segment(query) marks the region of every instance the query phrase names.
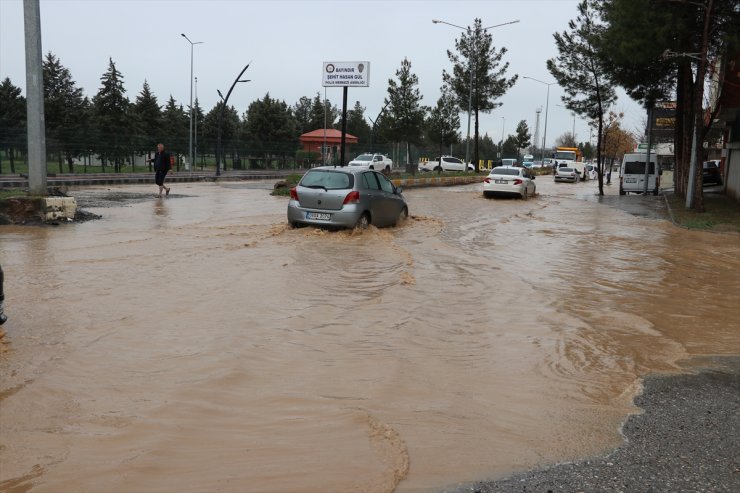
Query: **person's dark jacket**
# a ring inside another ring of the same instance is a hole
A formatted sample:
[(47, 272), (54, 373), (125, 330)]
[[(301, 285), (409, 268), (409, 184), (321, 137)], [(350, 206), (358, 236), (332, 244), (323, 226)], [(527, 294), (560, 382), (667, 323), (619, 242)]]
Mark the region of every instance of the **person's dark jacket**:
[(155, 153), (153, 160), (154, 166), (154, 170), (158, 172), (167, 171), (170, 169), (171, 158), (169, 153), (165, 151)]

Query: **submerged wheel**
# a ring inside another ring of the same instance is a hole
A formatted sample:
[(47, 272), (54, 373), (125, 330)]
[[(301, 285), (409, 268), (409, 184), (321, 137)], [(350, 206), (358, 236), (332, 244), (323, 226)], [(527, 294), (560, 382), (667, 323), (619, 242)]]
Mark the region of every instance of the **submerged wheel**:
[(356, 225), (355, 227), (359, 229), (366, 229), (369, 227), (370, 223), (370, 217), (368, 213), (363, 213), (358, 220)]
[(527, 200), (529, 197), (528, 189), (525, 187), (523, 192), (522, 197), (523, 200)]

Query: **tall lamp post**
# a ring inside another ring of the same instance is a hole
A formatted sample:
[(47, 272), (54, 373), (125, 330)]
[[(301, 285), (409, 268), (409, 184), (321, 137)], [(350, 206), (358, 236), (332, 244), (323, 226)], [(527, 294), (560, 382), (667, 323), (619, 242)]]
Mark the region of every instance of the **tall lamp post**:
[[(477, 46), (477, 40), (474, 33), (471, 28), (473, 44), (472, 55), (468, 57), (470, 76), (470, 82), (469, 97), (467, 130), (466, 151), (466, 164), (465, 169), (467, 172), (467, 166), (470, 162), (470, 134), (472, 105), (473, 83), (474, 62), (474, 58)], [(431, 21), (435, 24), (445, 24), (462, 30), (467, 32), (468, 28), (441, 20), (434, 19)], [(521, 22), (517, 20), (482, 28), (482, 31), (486, 31), (493, 28)]]
[(503, 151), (504, 139), (505, 131), (504, 133), (505, 123), (505, 117), (502, 116), (502, 128), (501, 147), (500, 152), (501, 156), (499, 157), (503, 158)]
[(248, 68), (251, 62), (246, 65), (235, 79), (230, 88), (225, 98), (223, 96), (220, 90), (217, 89), (217, 92), (222, 101), (222, 105), (219, 116), (217, 131), (217, 145), (216, 168), (216, 176), (220, 176), (220, 162), (223, 153), (221, 146), (222, 123), (226, 106), (229, 98), (236, 84), (242, 82), (248, 82), (251, 80), (242, 80), (240, 79), (243, 74)]
[(547, 90), (546, 111), (544, 129), (543, 142), (541, 154), (541, 159), (544, 165), (544, 158), (546, 143), (546, 136), (548, 120), (549, 100), (549, 94), (551, 85), (557, 84), (557, 82), (548, 83), (528, 76), (523, 76), (523, 79), (528, 79), (543, 84), (547, 86)]
[(193, 42), (183, 33), (180, 35), (190, 43), (191, 49), (190, 80), (190, 117), (189, 140), (189, 167), (190, 173), (192, 176), (193, 162), (193, 57), (194, 45), (199, 44), (203, 44), (203, 42)]
[[(197, 125), (198, 113), (196, 112), (194, 123), (194, 156), (195, 160), (192, 165), (196, 165), (198, 153), (197, 150)], [(197, 105), (198, 103), (197, 88), (197, 84), (198, 80), (195, 76), (195, 101)]]

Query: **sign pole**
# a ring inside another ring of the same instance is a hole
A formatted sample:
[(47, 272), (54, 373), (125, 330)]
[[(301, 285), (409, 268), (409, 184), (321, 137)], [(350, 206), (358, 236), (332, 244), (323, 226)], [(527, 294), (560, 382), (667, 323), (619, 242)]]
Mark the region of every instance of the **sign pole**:
[(347, 106), (348, 86), (343, 86), (343, 107), (342, 126), (341, 143), (340, 162), (340, 166), (345, 167), (345, 143), (346, 139), (347, 117)]

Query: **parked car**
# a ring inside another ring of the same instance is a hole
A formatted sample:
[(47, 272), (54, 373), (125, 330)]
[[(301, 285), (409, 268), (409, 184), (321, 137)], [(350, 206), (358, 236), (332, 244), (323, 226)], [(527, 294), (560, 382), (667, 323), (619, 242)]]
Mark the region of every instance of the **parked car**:
[(393, 164), (392, 160), (383, 154), (373, 153), (363, 153), (348, 163), (348, 166), (357, 167), (374, 170), (381, 171), (392, 168)]
[[(419, 163), (418, 169), (423, 172), (430, 171), (440, 171), (461, 171), (465, 170), (465, 163), (460, 159), (450, 156), (441, 156), (423, 163)], [(474, 171), (475, 167), (472, 163), (467, 163), (467, 171)]]
[(517, 196), (526, 199), (530, 196), (534, 195), (536, 191), (535, 176), (529, 169), (521, 167), (505, 166), (500, 166), (492, 169), (489, 174), (484, 180), (483, 187), (483, 196), (490, 197), (497, 195), (510, 196)]
[(296, 186), (291, 189), (287, 212), (288, 223), (292, 226), (313, 225), (326, 227), (349, 228), (359, 227), (364, 229), (370, 224), (380, 227), (395, 225), (399, 219), (408, 217), (408, 206), (403, 196), (401, 187), (395, 187), (387, 177), (376, 171), (358, 167), (327, 167), (313, 168), (307, 172)]
[(703, 185), (710, 184), (722, 185), (723, 183), (722, 177), (720, 171), (719, 160), (711, 160), (703, 163)]
[(580, 172), (574, 168), (566, 167), (559, 167), (555, 169), (554, 180), (556, 182), (561, 182), (559, 181), (578, 183), (580, 180)]
[(501, 166), (518, 166), (518, 163), (517, 159), (511, 158), (503, 158), (505, 159), (501, 159)]

